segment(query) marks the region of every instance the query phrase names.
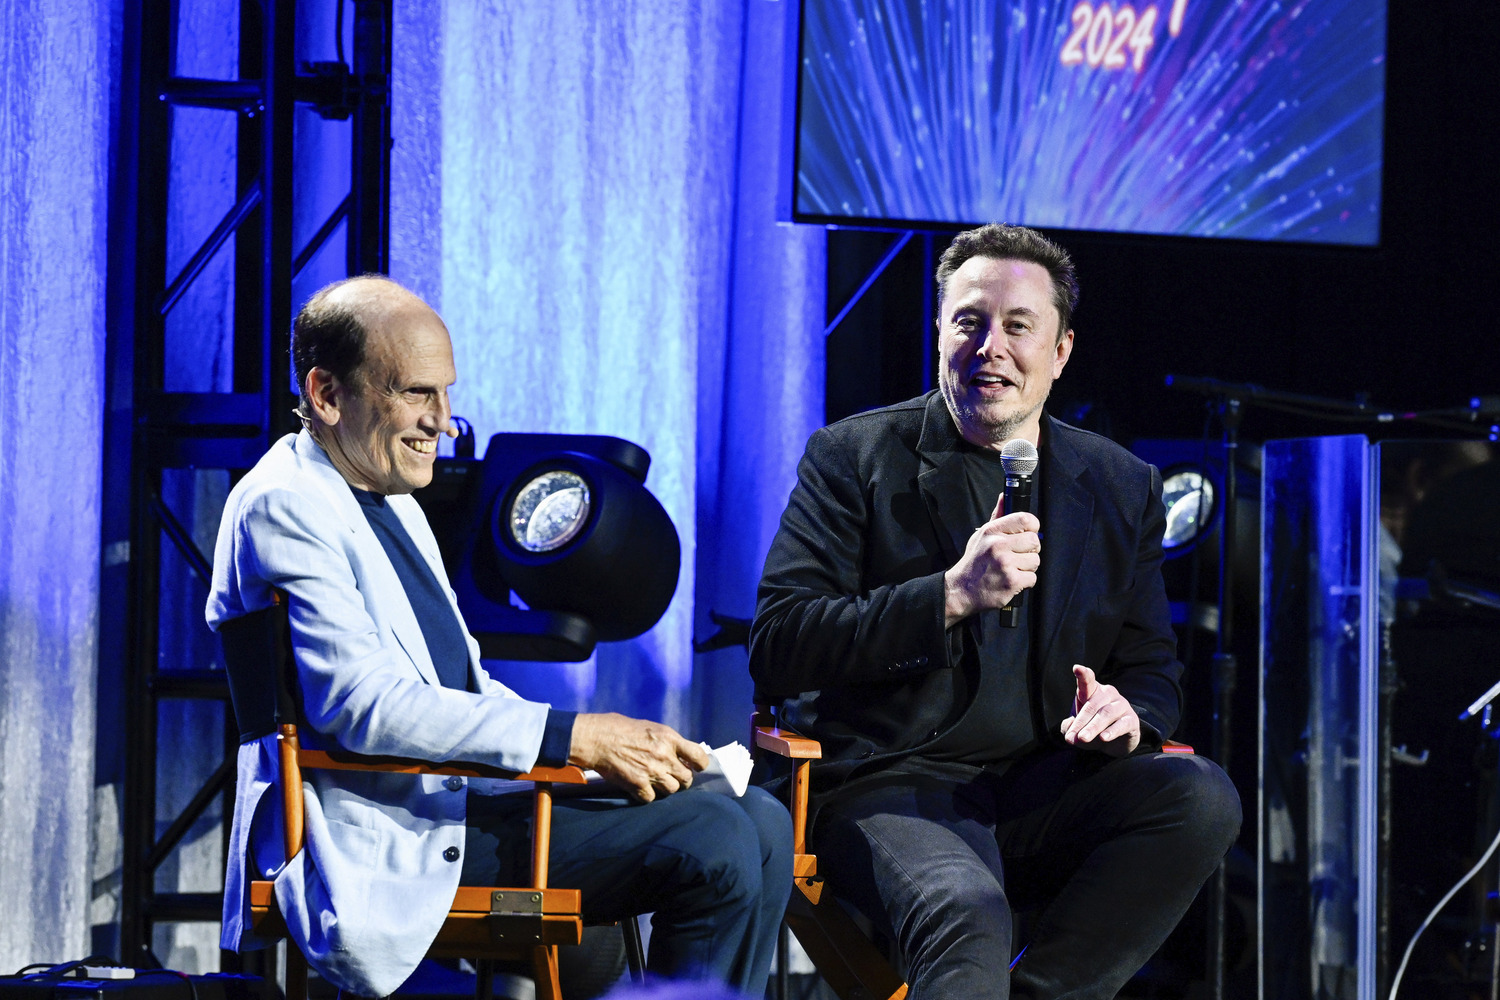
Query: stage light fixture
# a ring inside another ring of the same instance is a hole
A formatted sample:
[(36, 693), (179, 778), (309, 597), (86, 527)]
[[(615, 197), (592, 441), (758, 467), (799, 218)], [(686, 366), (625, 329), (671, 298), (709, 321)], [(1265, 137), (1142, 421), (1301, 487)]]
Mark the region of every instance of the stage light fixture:
[(645, 449), (617, 438), (591, 435), (497, 434), (490, 439), (483, 461), (438, 463), (433, 485), (417, 495), (437, 533), (461, 609), (486, 658), (563, 661), (587, 659), (597, 642), (629, 639), (644, 633), (663, 616), (675, 591), (680, 568), (680, 542), (668, 514), (644, 485), (651, 459)]
[(1186, 552), (1210, 530), (1216, 510), (1216, 497), (1212, 480), (1203, 469), (1193, 466), (1185, 466), (1167, 471), (1163, 478), (1163, 501), (1166, 508), (1166, 524), (1162, 545), (1168, 557)]

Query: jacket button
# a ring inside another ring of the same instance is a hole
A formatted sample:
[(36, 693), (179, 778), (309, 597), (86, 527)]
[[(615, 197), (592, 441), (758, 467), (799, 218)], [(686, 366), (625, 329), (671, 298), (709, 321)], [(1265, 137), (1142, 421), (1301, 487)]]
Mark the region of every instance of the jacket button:
[(449, 862), (454, 862), (458, 860), (460, 856), (460, 852), (457, 847), (451, 846), (444, 850), (443, 855), (444, 859)]
[(458, 791), (464, 788), (464, 782), (462, 778), (458, 776), (450, 776), (444, 782), (444, 787), (450, 791)]
[(919, 666), (925, 665), (929, 662), (927, 656), (924, 655), (916, 657), (914, 663)]

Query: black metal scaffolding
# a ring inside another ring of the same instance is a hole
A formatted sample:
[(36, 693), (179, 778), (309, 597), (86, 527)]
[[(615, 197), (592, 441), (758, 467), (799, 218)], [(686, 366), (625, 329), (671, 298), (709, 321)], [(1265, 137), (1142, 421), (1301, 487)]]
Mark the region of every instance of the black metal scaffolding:
[[(119, 615), (121, 651), (102, 650), (101, 659), (116, 658), (123, 674), (123, 856), (119, 952), (127, 964), (152, 965), (152, 929), (159, 922), (219, 920), (221, 894), (158, 892), (154, 874), (217, 799), (228, 817), (233, 800), (236, 740), (227, 709), (227, 688), (221, 669), (162, 669), (160, 640), (169, 617), (202, 616), (202, 608), (162, 607), (162, 575), (166, 560), (178, 560), (207, 585), (212, 566), (163, 490), (163, 475), (178, 469), (247, 470), (279, 435), (294, 428), (288, 351), (293, 277), (345, 223), (347, 274), (387, 271), (389, 199), (391, 0), (354, 0), (352, 71), (342, 61), (296, 65), (296, 0), (242, 0), (239, 16), (239, 78), (224, 80), (176, 76), (180, 10), (192, 0), (131, 0), (127, 4), (115, 198), (130, 206), (111, 220), (129, 234), (113, 238), (111, 358), (132, 372), (130, 389), (114, 392), (107, 491), (129, 492), (128, 560)], [(174, 113), (190, 107), (236, 115), (234, 203), (180, 270), (168, 274), (169, 180), (172, 175)], [(222, 249), (233, 251), (233, 391), (207, 393), (166, 391), (167, 318)], [(208, 699), (225, 703), (224, 757), (181, 813), (158, 831), (158, 712), (165, 699)], [(299, 103), (327, 119), (351, 119), (351, 154), (347, 164), (316, 164), (318, 170), (348, 168), (350, 193), (302, 248), (292, 245), (297, 161), (292, 118)]]

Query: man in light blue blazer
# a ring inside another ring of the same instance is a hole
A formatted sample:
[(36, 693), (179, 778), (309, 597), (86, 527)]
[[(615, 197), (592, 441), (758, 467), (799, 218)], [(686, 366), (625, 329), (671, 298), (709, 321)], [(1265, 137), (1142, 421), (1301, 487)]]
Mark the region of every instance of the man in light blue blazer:
[[(276, 588), (288, 593), (291, 630), (307, 723), (304, 746), (339, 746), (357, 753), (484, 762), (515, 771), (570, 763), (596, 770), (617, 787), (616, 798), (559, 801), (554, 814), (551, 870), (554, 883), (583, 889), (585, 917), (605, 920), (654, 912), (649, 968), (656, 975), (721, 980), (745, 992), (762, 993), (791, 875), (790, 822), (782, 806), (754, 787), (744, 798), (678, 794), (708, 762), (702, 749), (663, 724), (612, 714), (574, 714), (520, 698), (486, 674), (447, 582), (435, 538), (410, 492), (431, 482), (438, 437), (452, 432), (447, 391), (456, 378), (448, 333), (439, 316), (412, 293), (384, 278), (362, 276), (324, 288), (300, 312), (292, 333), (304, 431), (279, 440), (229, 496), (218, 539), (207, 618), (211, 628), (269, 605)], [(525, 878), (527, 804), (515, 796), (485, 796), (459, 778), (318, 771), (307, 772), (306, 847), (296, 858), (283, 857), (279, 796), (265, 794), (277, 772), (274, 736), (239, 747), (238, 789), (226, 878), (222, 947), (238, 950), (264, 945), (248, 929), (248, 882), (271, 878), (292, 938), (318, 972), (344, 991), (380, 997), (394, 992), (423, 958), (459, 886)]]

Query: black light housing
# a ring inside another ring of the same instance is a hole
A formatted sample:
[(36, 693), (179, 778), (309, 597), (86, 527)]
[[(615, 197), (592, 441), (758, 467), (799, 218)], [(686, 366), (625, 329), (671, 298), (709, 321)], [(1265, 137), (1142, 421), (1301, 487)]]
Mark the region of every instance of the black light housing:
[[(628, 639), (644, 633), (664, 615), (675, 591), (681, 560), (680, 542), (668, 514), (644, 486), (651, 459), (643, 448), (618, 438), (591, 435), (497, 434), (491, 438), (482, 462), (438, 469), (433, 485), (417, 494), (439, 536), (461, 609), (486, 658), (536, 660), (585, 660), (598, 642)], [(513, 606), (512, 592), (526, 607)]]

